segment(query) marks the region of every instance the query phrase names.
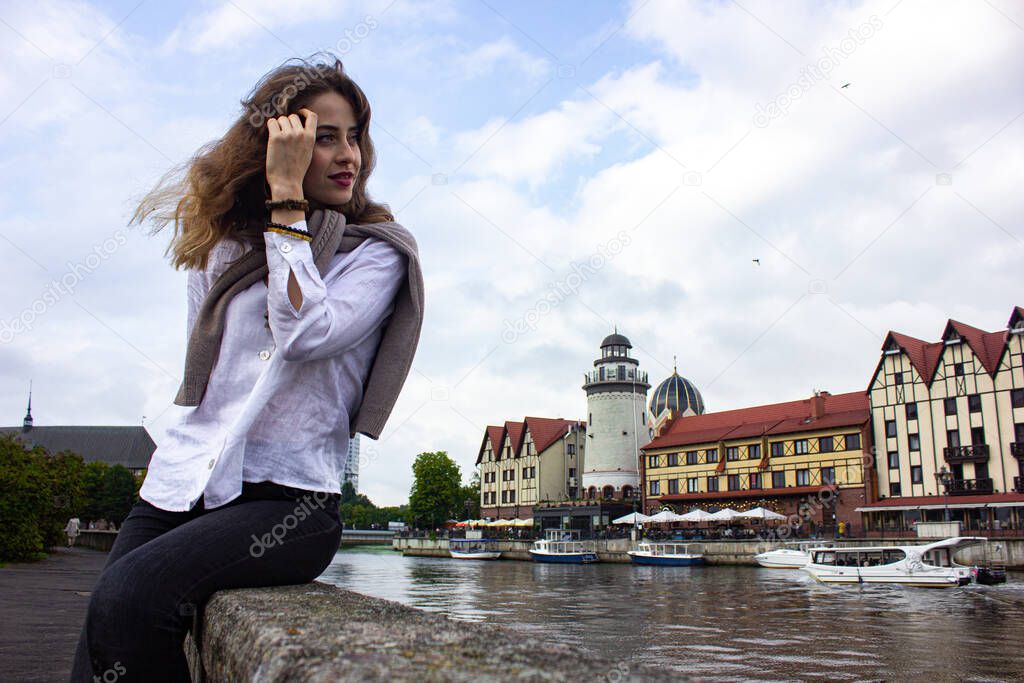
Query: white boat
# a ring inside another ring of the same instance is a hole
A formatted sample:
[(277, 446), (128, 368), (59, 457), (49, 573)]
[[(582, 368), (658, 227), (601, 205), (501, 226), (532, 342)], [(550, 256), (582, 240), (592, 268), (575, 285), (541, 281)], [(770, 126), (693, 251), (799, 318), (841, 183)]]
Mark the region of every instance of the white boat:
[(953, 587), (971, 583), (974, 567), (957, 564), (953, 558), (960, 549), (988, 542), (985, 537), (955, 537), (924, 545), (815, 548), (810, 549), (810, 560), (802, 569), (819, 581), (825, 583), (894, 583), (913, 586), (938, 587)]
[(496, 549), (496, 541), (492, 539), (483, 539), (457, 538), (449, 540), (449, 552), (452, 558), (468, 560), (490, 560), (500, 558), (501, 552)]
[(626, 551), (634, 564), (646, 565), (681, 566), (704, 565), (703, 553), (697, 552), (687, 544), (669, 543), (660, 543), (640, 542), (635, 550)]
[(828, 548), (833, 547), (834, 543), (817, 541), (788, 542), (785, 547), (768, 551), (755, 555), (755, 560), (759, 565), (769, 568), (802, 568), (810, 559), (808, 551), (812, 548)]
[(579, 530), (568, 530), (548, 529), (545, 534), (545, 538), (534, 542), (529, 551), (532, 558), (537, 562), (579, 564), (598, 562), (595, 543), (591, 541), (585, 541), (579, 540)]

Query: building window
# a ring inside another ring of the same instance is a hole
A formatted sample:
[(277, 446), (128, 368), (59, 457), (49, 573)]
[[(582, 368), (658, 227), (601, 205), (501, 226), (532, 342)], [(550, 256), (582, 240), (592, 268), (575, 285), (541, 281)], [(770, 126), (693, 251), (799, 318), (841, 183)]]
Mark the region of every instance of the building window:
[(658, 467), (658, 461), (659, 459), (657, 455), (649, 455), (648, 458), (648, 468), (653, 469)]
[(981, 412), (981, 400), (980, 395), (976, 394), (968, 395), (968, 406), (969, 412)]
[(650, 495), (660, 495), (660, 480), (653, 480), (649, 482), (649, 491)]
[(821, 477), (821, 483), (824, 485), (833, 485), (836, 483), (835, 468), (831, 466), (822, 467), (820, 471)]
[(858, 433), (854, 434), (849, 434), (845, 435), (845, 450), (856, 450), (861, 448), (861, 435)]
[(514, 490), (509, 490), (509, 503), (515, 503), (516, 491)]
[(920, 441), (919, 434), (915, 433), (908, 434), (909, 451), (920, 451)]
[(727, 476), (727, 482), (728, 490), (735, 491), (740, 489), (740, 476), (737, 474), (732, 474)]
[(572, 477), (576, 477), (576, 469), (574, 468), (569, 468), (568, 471), (568, 476), (572, 478)]
[(917, 403), (907, 403), (905, 407), (907, 420), (914, 420), (918, 419), (918, 408)]
[(522, 470), (522, 478), (525, 479), (529, 478), (529, 467), (523, 467)]
[(945, 415), (949, 416), (952, 415), (956, 415), (957, 409), (956, 400), (955, 396), (950, 398), (946, 398), (943, 402)]
[(891, 482), (889, 485), (889, 495), (892, 497), (897, 497), (901, 496), (901, 486), (899, 482)]
[(834, 452), (834, 444), (833, 437), (829, 436), (825, 437), (819, 437), (819, 452), (823, 453), (830, 452)]
[(772, 442), (771, 445), (771, 456), (773, 457), (784, 456), (784, 442)]
[(679, 493), (679, 479), (669, 479), (668, 482), (668, 492), (671, 496)]
[(762, 489), (761, 480), (761, 474), (756, 472), (749, 474), (749, 488), (753, 490)]
[(748, 459), (758, 459), (761, 457), (760, 448), (760, 444), (753, 444), (748, 446)]
[(796, 471), (796, 486), (807, 486), (810, 484), (809, 471), (808, 469), (800, 469)]
[(530, 469), (530, 478), (536, 478), (536, 466), (531, 466)]
[(688, 493), (695, 493), (699, 492), (699, 479), (695, 477), (687, 478), (687, 489)]
[(717, 463), (719, 459), (718, 449), (707, 449), (705, 454), (707, 463)]
[(886, 420), (885, 424), (886, 436), (891, 438), (897, 436), (897, 426), (895, 420)]
[(964, 365), (962, 362), (954, 363), (954, 372), (955, 376), (964, 376)]
[(567, 444), (567, 452), (570, 456), (575, 454), (575, 444), (569, 443), (571, 444)]
[(888, 467), (890, 470), (899, 469), (899, 456), (898, 452), (894, 451), (890, 451), (888, 454)]
[(699, 460), (698, 451), (688, 451), (686, 454), (686, 465), (694, 465), (698, 464)]
[(809, 443), (807, 439), (799, 439), (794, 441), (794, 449), (796, 454), (807, 454), (809, 451)]
[(1024, 389), (1012, 389), (1010, 393), (1011, 397), (1011, 403), (1013, 408), (1020, 408), (1024, 407)]
[(786, 477), (784, 471), (776, 471), (772, 473), (772, 488), (786, 488)]
[(708, 476), (707, 479), (707, 492), (717, 492), (718, 490), (719, 478), (716, 476)]
[(914, 484), (923, 484), (923, 475), (922, 466), (918, 465), (915, 465), (910, 467), (911, 481)]
[(903, 385), (904, 376), (902, 372), (897, 372), (894, 376), (894, 385)]
[(502, 491), (501, 503), (507, 503), (508, 501), (508, 492), (509, 491), (506, 490)]
[(977, 427), (971, 427), (971, 439), (972, 445), (982, 445), (986, 443), (984, 429), (984, 427), (979, 426)]
[(947, 446), (951, 448), (955, 448), (960, 446), (960, 442), (959, 431), (956, 429), (947, 430)]
[(739, 460), (739, 448), (734, 446), (732, 447), (726, 447), (726, 459), (729, 461), (734, 461)]
[(666, 466), (673, 467), (678, 465), (678, 453), (669, 453), (667, 457), (668, 462)]

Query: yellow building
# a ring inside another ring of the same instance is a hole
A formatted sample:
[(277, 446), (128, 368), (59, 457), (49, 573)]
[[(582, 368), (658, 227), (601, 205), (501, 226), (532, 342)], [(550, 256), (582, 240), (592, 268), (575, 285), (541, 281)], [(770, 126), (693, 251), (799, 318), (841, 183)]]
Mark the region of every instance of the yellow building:
[(868, 402), (863, 391), (834, 395), (822, 391), (807, 399), (734, 410), (679, 417), (671, 421), (665, 430), (643, 448), (644, 509), (649, 515), (667, 504), (683, 513), (696, 506), (706, 510), (729, 507), (740, 511), (760, 506), (788, 516), (809, 531), (811, 525), (829, 530), (840, 521), (852, 526), (851, 532), (859, 529), (861, 519), (855, 508), (865, 504), (870, 487), (865, 482), (863, 464), (870, 434)]
[(481, 516), (492, 518), (527, 518), (533, 515), (534, 506), (541, 502), (561, 502), (579, 497), (579, 482), (586, 436), (586, 423), (558, 418), (526, 417), (522, 422), (506, 421), (503, 426), (487, 426), (476, 461), (480, 475), (480, 494)]
[(872, 415), (878, 500), (863, 509), (870, 531), (907, 531), (918, 521), (960, 520), (964, 529), (983, 531), (1022, 527), (1024, 508), (1024, 308), (1015, 307), (1005, 330), (989, 332), (949, 319), (939, 341), (928, 342), (891, 331), (883, 342), (882, 355), (868, 390)]

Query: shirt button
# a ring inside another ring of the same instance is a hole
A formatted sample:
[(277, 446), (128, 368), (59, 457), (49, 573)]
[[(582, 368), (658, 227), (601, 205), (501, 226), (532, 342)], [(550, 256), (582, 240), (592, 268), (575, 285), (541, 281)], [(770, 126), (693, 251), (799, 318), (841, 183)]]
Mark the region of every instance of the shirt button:
[(271, 355), (270, 351), (266, 350), (261, 350), (258, 355), (261, 360), (267, 360), (269, 359)]
[(215, 465), (216, 459), (217, 458), (211, 458), (211, 459), (208, 464), (208, 469), (213, 469)]
[(292, 245), (288, 242), (283, 242), (279, 247), (281, 252), (284, 253), (289, 253), (292, 249)]

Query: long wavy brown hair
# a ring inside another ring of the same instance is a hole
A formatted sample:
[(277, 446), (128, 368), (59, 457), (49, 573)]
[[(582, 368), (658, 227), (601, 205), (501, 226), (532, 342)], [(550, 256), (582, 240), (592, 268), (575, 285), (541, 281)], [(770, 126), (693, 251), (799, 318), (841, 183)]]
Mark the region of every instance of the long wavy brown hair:
[(327, 207), (311, 199), (309, 209), (330, 208), (343, 213), (347, 223), (364, 224), (395, 220), (387, 205), (371, 201), (365, 187), (375, 165), (375, 151), (370, 135), (371, 107), (362, 89), (344, 72), (342, 62), (336, 57), (314, 60), (320, 52), (305, 59), (293, 58), (263, 76), (246, 98), (241, 100), (242, 112), (224, 136), (203, 146), (189, 159), (168, 171), (140, 201), (129, 223), (141, 222), (151, 215), (155, 224), (153, 235), (173, 220), (175, 233), (166, 251), (175, 268), (206, 268), (210, 251), (221, 239), (228, 238), (254, 247), (263, 243), (263, 231), (268, 216), (264, 203), (270, 196), (265, 174), (268, 139), (267, 118), (293, 114), (323, 92), (334, 91), (346, 99), (351, 106), (361, 133), (358, 144), (362, 161), (350, 201), (342, 205)]

